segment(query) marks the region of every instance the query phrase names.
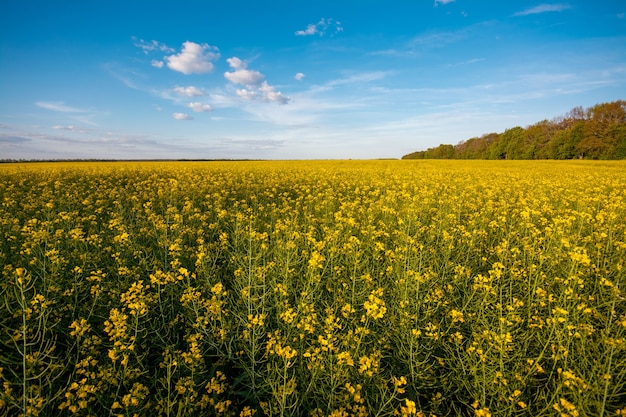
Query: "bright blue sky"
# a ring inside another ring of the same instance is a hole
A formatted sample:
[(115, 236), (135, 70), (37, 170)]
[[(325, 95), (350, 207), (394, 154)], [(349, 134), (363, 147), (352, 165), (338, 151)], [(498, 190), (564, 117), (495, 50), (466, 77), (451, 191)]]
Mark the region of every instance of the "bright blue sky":
[(399, 157), (409, 152), (529, 124), (567, 113), (571, 108), (626, 98), (626, 4), (623, 0), (495, 1), (471, 0), (410, 0), (227, 1), (53, 1), (1, 0), (0, 11), (0, 158), (253, 158), (278, 159)]

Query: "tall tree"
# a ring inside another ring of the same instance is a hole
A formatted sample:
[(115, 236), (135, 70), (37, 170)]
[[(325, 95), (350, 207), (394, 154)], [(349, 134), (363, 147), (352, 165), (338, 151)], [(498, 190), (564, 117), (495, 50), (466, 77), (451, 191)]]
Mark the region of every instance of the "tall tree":
[(597, 159), (610, 159), (620, 145), (620, 142), (624, 140), (623, 136), (623, 125), (626, 124), (626, 101), (620, 100), (615, 102), (599, 104), (590, 108), (584, 130), (584, 139), (577, 145), (577, 149), (586, 157)]

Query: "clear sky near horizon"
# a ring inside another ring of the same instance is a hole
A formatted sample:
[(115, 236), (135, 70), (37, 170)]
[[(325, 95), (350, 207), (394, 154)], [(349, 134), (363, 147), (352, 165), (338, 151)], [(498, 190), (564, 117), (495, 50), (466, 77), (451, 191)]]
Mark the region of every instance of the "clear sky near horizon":
[(496, 1), (470, 0), (413, 0), (219, 1), (49, 1), (1, 0), (0, 5), (0, 159), (40, 159), (99, 158), (106, 159), (197, 158), (324, 159), (400, 157), (411, 152), (553, 118), (573, 109), (626, 98), (626, 2), (622, 0)]

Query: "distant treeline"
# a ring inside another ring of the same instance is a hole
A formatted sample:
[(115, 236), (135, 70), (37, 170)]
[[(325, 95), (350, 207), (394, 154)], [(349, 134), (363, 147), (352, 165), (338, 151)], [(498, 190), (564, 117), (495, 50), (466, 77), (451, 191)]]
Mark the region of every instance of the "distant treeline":
[(565, 115), (549, 121), (545, 120), (524, 128), (516, 127), (509, 129), (502, 133), (492, 133), (462, 141), (456, 145), (442, 144), (437, 147), (411, 153), (402, 157), (402, 159), (576, 159), (626, 159), (626, 101), (619, 100), (614, 102), (598, 104), (585, 110), (581, 107), (576, 107)]

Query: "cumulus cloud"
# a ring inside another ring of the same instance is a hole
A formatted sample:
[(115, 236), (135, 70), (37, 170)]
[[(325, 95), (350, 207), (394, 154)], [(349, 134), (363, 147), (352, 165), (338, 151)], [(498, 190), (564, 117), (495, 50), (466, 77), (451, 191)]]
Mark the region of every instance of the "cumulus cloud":
[(173, 70), (188, 75), (194, 73), (201, 74), (211, 72), (214, 66), (212, 61), (216, 61), (220, 56), (218, 48), (207, 44), (200, 44), (188, 41), (183, 43), (183, 47), (180, 53), (174, 55), (166, 56), (167, 66)]
[(162, 68), (164, 65), (163, 61), (153, 60), (152, 59), (151, 64), (152, 66), (158, 68)]
[(198, 102), (192, 102), (187, 105), (187, 107), (191, 109), (195, 112), (208, 112), (213, 110), (211, 106), (208, 104), (206, 104)]
[(227, 61), (234, 70), (233, 72), (226, 72), (224, 75), (226, 79), (235, 84), (248, 85), (253, 85), (258, 84), (263, 81), (264, 77), (260, 72), (254, 70), (250, 70), (246, 69), (247, 64), (236, 57), (232, 57), (227, 59)]
[(535, 14), (539, 14), (549, 12), (558, 12), (570, 9), (571, 7), (569, 4), (541, 4), (537, 6), (515, 13), (514, 16), (526, 16)]
[(194, 97), (201, 96), (205, 95), (204, 91), (201, 90), (194, 86), (192, 86), (182, 87), (178, 86), (174, 88), (173, 89), (174, 92), (181, 96), (190, 97)]
[(298, 81), (302, 80), (305, 76), (305, 74), (301, 72), (299, 72), (295, 74), (294, 79), (298, 80)]
[(270, 85), (264, 80), (259, 90), (264, 100), (275, 102), (282, 104), (287, 104), (291, 99), (283, 95), (280, 91), (276, 91), (275, 87)]
[(306, 29), (296, 31), (295, 34), (297, 36), (310, 36), (314, 35), (323, 36), (327, 34), (334, 35), (344, 30), (343, 29), (340, 22), (334, 20), (330, 18), (322, 18), (316, 23), (307, 25)]
[(313, 24), (309, 24), (306, 29), (297, 31), (294, 33), (298, 36), (306, 36), (313, 35), (317, 33), (318, 33), (317, 25)]
[(276, 91), (275, 87), (268, 84), (265, 80), (263, 74), (255, 70), (251, 70), (247, 69), (247, 64), (237, 57), (233, 57), (226, 60), (234, 71), (224, 73), (225, 78), (234, 84), (244, 85), (246, 88), (236, 89), (236, 94), (241, 98), (247, 100), (256, 100), (272, 102), (276, 102), (280, 104), (285, 104), (289, 102), (290, 98), (283, 95), (280, 91)]
[(275, 102), (281, 104), (287, 104), (290, 100), (290, 98), (283, 95), (280, 91), (276, 91), (275, 87), (270, 85), (264, 80), (259, 87), (253, 90), (251, 89), (238, 89), (236, 92), (237, 95), (242, 98), (248, 100), (258, 100), (271, 102)]
[(173, 113), (173, 115), (174, 119), (179, 120), (191, 120), (194, 118), (184, 113), (175, 112), (177, 113)]

